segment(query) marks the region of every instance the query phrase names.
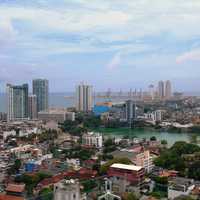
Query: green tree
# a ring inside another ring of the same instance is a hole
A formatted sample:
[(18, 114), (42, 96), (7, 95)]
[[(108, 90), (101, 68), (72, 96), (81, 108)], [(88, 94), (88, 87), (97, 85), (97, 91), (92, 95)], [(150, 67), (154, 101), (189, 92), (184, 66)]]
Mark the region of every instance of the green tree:
[(150, 139), (150, 141), (156, 141), (158, 139), (154, 136), (153, 135)]
[(45, 188), (43, 189), (39, 192), (39, 194), (40, 200), (53, 200), (53, 192), (52, 188)]
[(161, 140), (161, 144), (163, 145), (167, 145), (168, 144), (167, 140)]
[(138, 199), (134, 193), (128, 193), (126, 200), (138, 200)]
[(188, 169), (188, 175), (191, 179), (192, 178), (196, 180), (200, 180), (200, 169), (199, 171), (200, 167), (200, 161), (196, 161), (190, 165)]

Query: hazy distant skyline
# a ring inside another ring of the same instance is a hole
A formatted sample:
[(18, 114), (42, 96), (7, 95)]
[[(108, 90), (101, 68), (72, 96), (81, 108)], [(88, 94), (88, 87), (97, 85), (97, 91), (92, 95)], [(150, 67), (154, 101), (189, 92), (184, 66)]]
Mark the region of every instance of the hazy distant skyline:
[(113, 90), (129, 90), (129, 88), (147, 88), (150, 83), (156, 84), (160, 80), (171, 80), (176, 90), (193, 91), (199, 91), (200, 79), (200, 1), (194, 0), (104, 0), (4, 0), (0, 0), (0, 91), (4, 91), (5, 85), (8, 82), (15, 84), (21, 84), (27, 82), (31, 84), (32, 79), (37, 78), (45, 78), (49, 80), (51, 92), (57, 92), (74, 91), (75, 87), (79, 82), (84, 81), (94, 86), (96, 91), (104, 91), (110, 88)]

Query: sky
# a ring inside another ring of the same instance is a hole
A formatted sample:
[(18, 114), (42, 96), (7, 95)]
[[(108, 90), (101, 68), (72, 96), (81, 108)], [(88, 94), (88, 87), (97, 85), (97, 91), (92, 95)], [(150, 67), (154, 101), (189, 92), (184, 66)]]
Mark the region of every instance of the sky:
[(189, 91), (200, 91), (200, 47), (200, 0), (144, 0), (0, 0), (0, 91), (4, 91), (5, 83), (21, 84), (26, 82), (30, 83), (33, 78), (47, 78), (50, 82), (50, 91), (55, 92), (62, 92), (73, 91), (75, 87), (79, 82), (84, 81), (89, 84), (93, 85), (96, 91), (102, 91), (110, 88), (113, 90), (129, 90), (129, 88), (147, 88), (150, 83), (156, 84), (160, 80), (171, 80), (173, 84), (174, 90)]

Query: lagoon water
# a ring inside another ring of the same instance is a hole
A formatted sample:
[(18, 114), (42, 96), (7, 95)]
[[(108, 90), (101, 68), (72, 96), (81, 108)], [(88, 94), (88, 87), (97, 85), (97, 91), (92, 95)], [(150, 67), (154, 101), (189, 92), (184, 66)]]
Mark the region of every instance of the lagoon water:
[(129, 136), (131, 138), (133, 137), (142, 138), (140, 139), (145, 138), (149, 139), (153, 136), (154, 136), (159, 140), (167, 140), (169, 146), (172, 146), (175, 142), (180, 141), (190, 142), (197, 143), (200, 141), (200, 133), (178, 133), (166, 132), (162, 132), (154, 130), (144, 129), (138, 129), (120, 128), (115, 129), (109, 128), (101, 128), (96, 131), (98, 131), (103, 133), (103, 135), (111, 137), (116, 137), (121, 138), (125, 136)]

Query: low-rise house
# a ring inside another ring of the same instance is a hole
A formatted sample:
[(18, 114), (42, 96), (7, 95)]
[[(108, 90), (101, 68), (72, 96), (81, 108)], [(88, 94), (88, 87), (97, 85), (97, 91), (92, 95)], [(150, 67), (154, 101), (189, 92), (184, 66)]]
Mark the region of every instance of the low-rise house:
[(25, 198), (24, 197), (20, 197), (11, 195), (3, 194), (0, 193), (0, 200), (25, 200)]
[(80, 159), (78, 158), (70, 158), (72, 159), (67, 158), (67, 161), (66, 159), (68, 167), (72, 167), (74, 169), (80, 169)]
[(19, 184), (9, 183), (6, 188), (5, 190), (8, 195), (19, 196), (23, 196), (21, 197), (25, 196), (25, 184)]
[(189, 179), (180, 177), (176, 177), (172, 178), (169, 182), (168, 191), (168, 199), (172, 200), (176, 198), (177, 197), (184, 195), (189, 195), (195, 187), (194, 181), (193, 179)]
[(97, 175), (97, 171), (85, 168), (81, 168), (80, 170), (76, 171), (68, 171), (57, 174), (54, 176), (50, 178), (47, 178), (43, 180), (38, 184), (37, 189), (39, 190), (47, 187), (52, 186), (56, 183), (57, 183), (63, 179), (67, 178), (83, 180), (86, 180), (95, 178)]

